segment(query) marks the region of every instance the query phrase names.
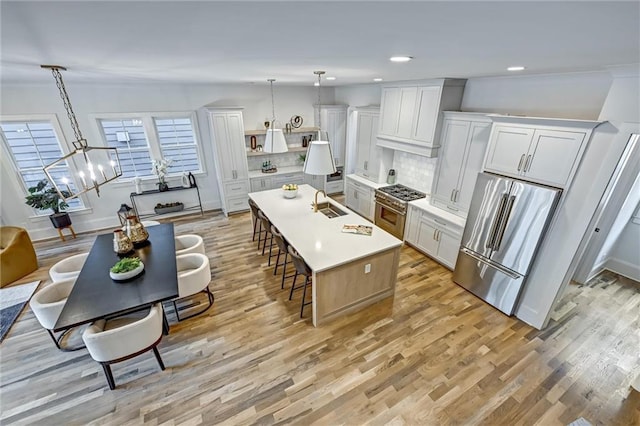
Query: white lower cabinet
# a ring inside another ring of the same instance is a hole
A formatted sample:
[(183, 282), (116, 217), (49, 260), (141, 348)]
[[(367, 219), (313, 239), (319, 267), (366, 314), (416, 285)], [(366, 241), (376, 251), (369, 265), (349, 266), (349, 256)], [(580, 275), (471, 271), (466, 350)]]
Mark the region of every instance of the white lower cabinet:
[(346, 195), (345, 202), (347, 207), (369, 220), (373, 222), (374, 221), (375, 209), (374, 189), (365, 185), (350, 179), (347, 176), (346, 187)]
[(319, 175), (313, 175), (305, 174), (304, 177), (304, 183), (308, 184), (315, 188), (317, 190), (324, 190), (325, 178), (325, 176)]
[(264, 190), (272, 189), (271, 178), (269, 177), (262, 177), (258, 178), (250, 178), (251, 192), (265, 191)]
[(405, 229), (405, 241), (448, 268), (454, 269), (462, 237), (463, 228), (453, 223), (444, 220), (435, 214), (410, 205), (407, 217), (407, 223)]

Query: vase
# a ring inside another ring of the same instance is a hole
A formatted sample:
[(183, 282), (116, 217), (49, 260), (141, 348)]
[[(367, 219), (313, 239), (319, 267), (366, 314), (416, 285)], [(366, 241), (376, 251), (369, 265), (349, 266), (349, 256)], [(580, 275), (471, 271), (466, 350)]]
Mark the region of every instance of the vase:
[(113, 248), (115, 253), (121, 254), (125, 254), (133, 250), (133, 245), (129, 237), (120, 229), (114, 230), (113, 244)]
[(167, 183), (165, 182), (159, 182), (158, 184), (159, 190), (160, 192), (164, 192), (169, 190), (169, 187)]
[(127, 217), (126, 234), (133, 244), (135, 246), (143, 245), (148, 239), (148, 231), (144, 227), (138, 220), (137, 216), (133, 215)]

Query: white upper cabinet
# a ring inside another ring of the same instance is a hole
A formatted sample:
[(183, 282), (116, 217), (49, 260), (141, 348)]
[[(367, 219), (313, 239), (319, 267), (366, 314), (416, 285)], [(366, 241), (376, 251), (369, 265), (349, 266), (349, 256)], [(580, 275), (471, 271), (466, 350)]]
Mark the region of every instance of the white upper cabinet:
[(477, 174), (481, 171), (483, 161), (490, 134), (491, 120), (483, 114), (471, 113), (445, 112), (442, 130), (441, 145), (441, 153), (438, 159), (432, 190), (431, 201), (433, 205), (450, 210), (454, 214), (464, 217), (469, 208)]
[(560, 188), (568, 187), (593, 130), (601, 122), (578, 120), (570, 120), (501, 116), (491, 116), (494, 122), (485, 159), (484, 170)]
[(327, 133), (328, 140), (330, 143), (336, 166), (345, 166), (346, 144), (347, 105), (322, 105), (319, 112), (317, 106), (315, 106), (316, 127), (318, 124), (318, 112), (320, 115), (322, 131)]
[(452, 79), (438, 79), (389, 85), (382, 88), (380, 125), (377, 133), (379, 146), (430, 157), (438, 156), (438, 141), (442, 119), (442, 110), (458, 110), (460, 106), (466, 80)]
[(380, 148), (376, 143), (379, 124), (379, 110), (376, 108), (356, 108), (353, 113), (356, 114), (356, 131), (355, 135), (356, 145), (356, 164), (355, 173), (360, 176), (377, 183), (383, 182), (386, 178), (388, 167), (391, 167), (393, 154), (391, 151)]

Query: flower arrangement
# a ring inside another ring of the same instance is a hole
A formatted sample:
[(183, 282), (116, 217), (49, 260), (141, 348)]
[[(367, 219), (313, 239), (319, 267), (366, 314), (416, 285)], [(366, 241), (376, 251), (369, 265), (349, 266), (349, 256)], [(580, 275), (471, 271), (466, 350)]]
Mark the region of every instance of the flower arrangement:
[(167, 173), (167, 169), (171, 166), (172, 160), (162, 159), (158, 160), (152, 160), (152, 171), (158, 178), (158, 183), (160, 191), (164, 191), (168, 190), (168, 186), (166, 182), (165, 177)]

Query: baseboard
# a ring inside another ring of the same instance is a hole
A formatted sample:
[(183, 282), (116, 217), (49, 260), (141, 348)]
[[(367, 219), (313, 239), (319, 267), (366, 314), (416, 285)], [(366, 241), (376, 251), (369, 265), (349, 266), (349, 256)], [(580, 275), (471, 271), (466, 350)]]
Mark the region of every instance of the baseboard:
[(619, 259), (611, 258), (606, 262), (605, 268), (611, 271), (628, 278), (636, 281), (640, 282), (640, 265), (635, 265), (629, 262), (624, 261)]

